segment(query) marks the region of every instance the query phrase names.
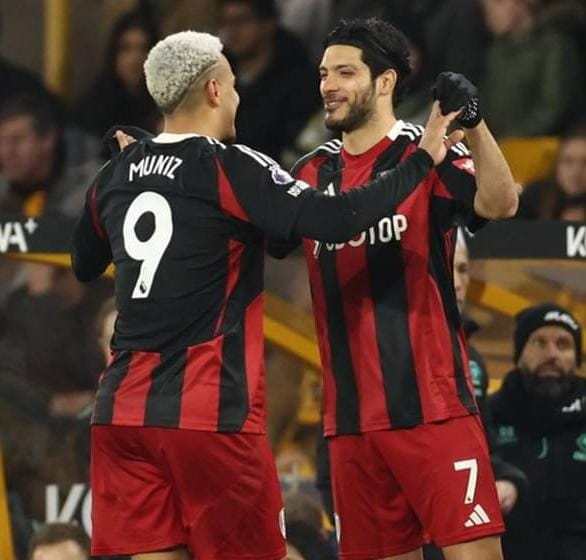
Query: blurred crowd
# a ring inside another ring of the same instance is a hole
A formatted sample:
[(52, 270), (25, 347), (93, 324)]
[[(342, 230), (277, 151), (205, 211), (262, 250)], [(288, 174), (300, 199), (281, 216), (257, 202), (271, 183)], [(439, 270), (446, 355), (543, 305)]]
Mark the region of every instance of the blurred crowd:
[[(462, 72), (479, 86), (486, 120), (500, 142), (515, 137), (556, 137), (558, 148), (551, 173), (524, 186), (518, 219), (586, 221), (586, 0), (273, 0), (202, 0), (201, 19), (185, 20), (180, 13), (159, 13), (168, 2), (137, 2), (113, 23), (97, 77), (77, 99), (64, 99), (49, 90), (38, 76), (0, 57), (0, 215), (58, 216), (68, 228), (83, 205), (86, 189), (109, 154), (102, 137), (116, 123), (132, 124), (156, 133), (163, 125), (144, 83), (143, 64), (149, 50), (161, 36), (160, 23), (163, 14), (175, 28), (207, 29), (219, 33), (235, 72), (241, 101), (237, 118), (238, 141), (266, 153), (287, 166), (330, 136), (322, 124), (318, 70), (324, 36), (340, 18), (379, 16), (399, 27), (409, 40), (413, 73), (398, 98), (397, 118), (424, 125), (432, 101), (431, 86), (439, 71)], [(0, 435), (17, 558), (36, 560), (39, 547), (63, 546), (65, 560), (87, 558), (88, 504), (88, 422), (98, 376), (105, 363), (115, 316), (111, 284), (107, 278), (81, 287), (66, 268), (2, 258), (0, 268)], [(324, 560), (336, 557), (326, 460), (319, 436), (320, 373), (301, 366), (297, 360), (268, 348), (269, 431), (286, 494), (289, 559)], [(509, 415), (508, 392), (494, 401), (495, 445), (505, 446), (500, 458), (510, 463), (504, 480), (512, 484), (502, 506), (514, 526), (522, 512), (548, 510), (553, 535), (565, 525), (586, 559), (586, 493), (577, 491), (560, 458), (568, 444), (577, 476), (586, 475), (586, 416), (577, 413), (569, 424), (551, 413), (551, 423), (528, 426)], [(310, 309), (304, 266), (295, 257), (267, 269), (267, 288), (301, 310)], [(586, 410), (586, 389), (575, 385), (574, 406)], [(486, 398), (487, 375), (479, 376), (478, 398)], [(580, 354), (567, 370), (578, 374)], [(536, 460), (528, 460), (533, 445), (540, 445)], [(529, 414), (538, 403), (526, 402)], [(559, 513), (565, 504), (572, 517)], [(520, 451), (513, 446), (528, 441)], [(519, 542), (527, 537), (521, 528)]]

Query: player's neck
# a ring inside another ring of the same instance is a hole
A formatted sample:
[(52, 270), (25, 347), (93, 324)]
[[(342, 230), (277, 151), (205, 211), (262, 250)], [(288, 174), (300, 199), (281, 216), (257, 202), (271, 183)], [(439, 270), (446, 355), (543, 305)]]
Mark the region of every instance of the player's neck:
[(212, 114), (200, 112), (201, 113), (180, 113), (165, 117), (165, 121), (164, 132), (175, 134), (194, 134), (211, 137), (217, 139), (221, 139), (222, 133), (222, 128)]
[(367, 151), (379, 142), (387, 135), (397, 120), (393, 113), (385, 112), (385, 115), (376, 114), (367, 122), (359, 128), (351, 132), (343, 134), (343, 145), (345, 150), (352, 155), (358, 155)]

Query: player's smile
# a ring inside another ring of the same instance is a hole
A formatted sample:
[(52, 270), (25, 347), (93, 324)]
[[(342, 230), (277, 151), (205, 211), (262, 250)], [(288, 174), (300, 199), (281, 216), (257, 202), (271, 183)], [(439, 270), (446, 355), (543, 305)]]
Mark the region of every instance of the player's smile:
[(329, 94), (324, 96), (323, 95), (324, 110), (329, 114), (336, 112), (340, 108), (344, 105), (348, 104), (348, 97), (343, 95), (337, 94)]
[(345, 99), (329, 99), (331, 100), (326, 100), (324, 104), (325, 110), (329, 113), (331, 113), (335, 111), (343, 105), (346, 101)]

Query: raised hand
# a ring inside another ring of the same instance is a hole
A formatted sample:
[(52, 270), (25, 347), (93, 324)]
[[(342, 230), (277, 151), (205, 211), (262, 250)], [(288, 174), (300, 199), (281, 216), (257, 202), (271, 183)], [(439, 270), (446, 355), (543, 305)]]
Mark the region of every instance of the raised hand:
[(439, 101), (442, 113), (446, 114), (450, 112), (459, 110), (459, 114), (456, 120), (466, 128), (473, 128), (477, 126), (482, 119), (478, 95), (478, 88), (468, 80), (464, 75), (451, 72), (443, 72), (438, 75), (437, 79), (432, 91), (434, 98)]
[(447, 129), (457, 116), (460, 110), (455, 110), (443, 116), (438, 100), (432, 104), (432, 109), (422, 137), (419, 143), (419, 147), (427, 152), (432, 157), (435, 166), (440, 164), (446, 156), (448, 150), (455, 144), (459, 142), (464, 138), (464, 134), (462, 130), (456, 130), (448, 136)]

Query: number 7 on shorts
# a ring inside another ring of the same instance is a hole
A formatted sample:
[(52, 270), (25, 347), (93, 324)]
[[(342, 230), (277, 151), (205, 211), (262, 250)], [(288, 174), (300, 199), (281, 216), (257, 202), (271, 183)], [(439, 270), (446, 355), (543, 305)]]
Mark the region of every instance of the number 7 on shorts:
[(468, 459), (454, 462), (454, 470), (457, 471), (468, 470), (469, 474), (464, 502), (465, 504), (469, 504), (473, 502), (476, 490), (478, 478), (478, 463), (477, 459)]

